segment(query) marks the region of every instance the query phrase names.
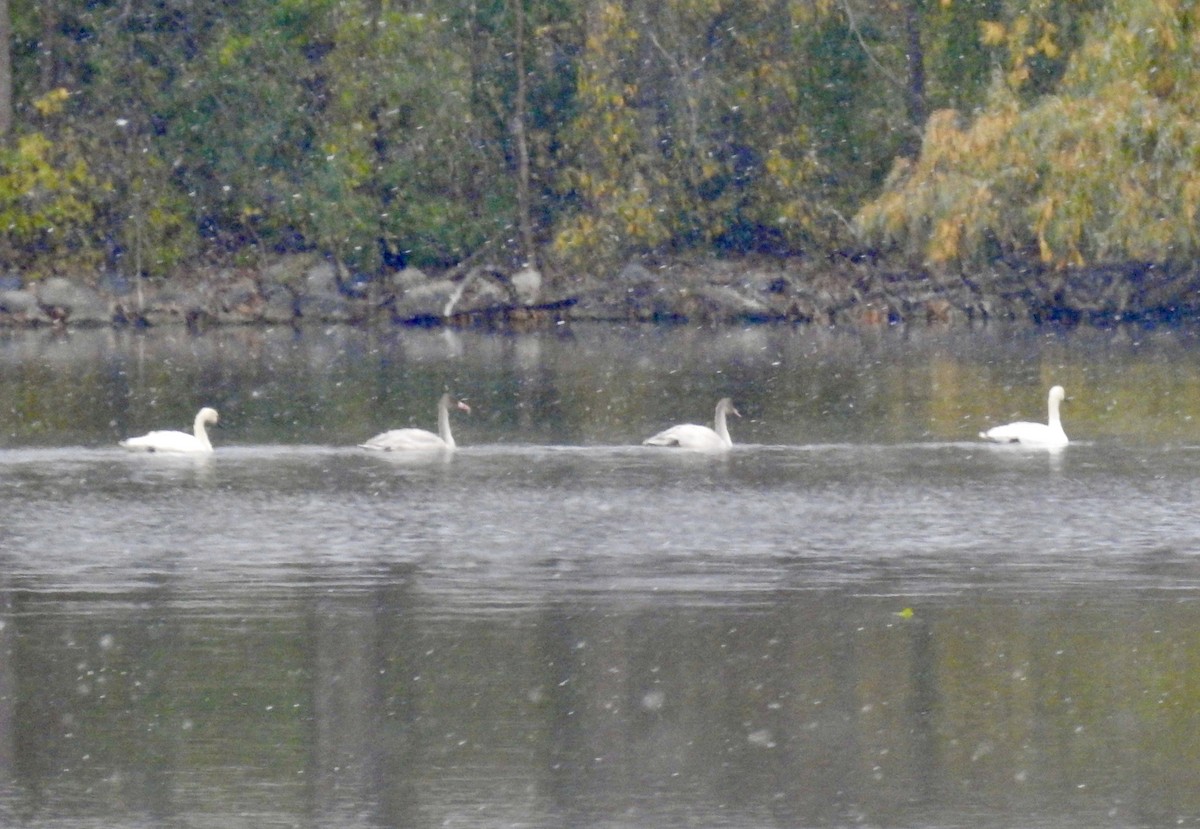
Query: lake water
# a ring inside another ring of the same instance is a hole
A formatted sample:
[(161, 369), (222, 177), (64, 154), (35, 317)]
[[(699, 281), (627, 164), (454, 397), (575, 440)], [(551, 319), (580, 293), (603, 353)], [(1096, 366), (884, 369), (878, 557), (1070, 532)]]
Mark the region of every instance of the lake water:
[[(576, 327), (531, 335), (334, 329), (7, 334), (0, 342), (0, 825), (19, 827), (599, 827), (1110, 827), (1200, 825), (1200, 345), (1190, 331), (712, 329)], [(435, 400), (444, 387), (469, 400), (473, 414), (453, 416), (457, 453), (413, 458), (367, 453), (354, 444), (389, 427), (435, 425)], [(1002, 420), (1043, 418), (1050, 384), (1067, 386), (1064, 422), (1074, 443), (1057, 454), (981, 445), (975, 433)], [(641, 439), (677, 421), (707, 422), (722, 395), (737, 402), (733, 452), (717, 458), (640, 446)], [(154, 428), (186, 428), (202, 404), (222, 411), (211, 458), (127, 455), (115, 441)]]

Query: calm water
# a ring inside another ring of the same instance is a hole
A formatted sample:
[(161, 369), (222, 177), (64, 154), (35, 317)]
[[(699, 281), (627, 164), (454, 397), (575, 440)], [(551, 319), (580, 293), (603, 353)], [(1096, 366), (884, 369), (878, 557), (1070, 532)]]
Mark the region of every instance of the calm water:
[[(1200, 346), (1183, 332), (715, 330), (598, 328), (522, 336), (333, 330), (129, 334), (9, 335), (0, 348), (0, 825), (24, 827), (955, 827), (1189, 826), (1200, 822)], [(473, 415), (454, 417), (457, 454), (413, 459), (364, 453), (353, 444), (387, 427), (434, 425), (434, 401), (444, 386), (471, 400)], [(1074, 444), (1057, 454), (982, 446), (974, 433), (1003, 419), (1044, 419), (1045, 389), (1055, 381), (1068, 387), (1064, 419)], [(736, 450), (719, 459), (642, 448), (639, 440), (676, 421), (706, 422), (723, 394), (733, 395), (744, 417), (731, 423)], [(122, 435), (186, 426), (205, 403), (222, 410), (212, 458), (131, 457), (114, 447)]]

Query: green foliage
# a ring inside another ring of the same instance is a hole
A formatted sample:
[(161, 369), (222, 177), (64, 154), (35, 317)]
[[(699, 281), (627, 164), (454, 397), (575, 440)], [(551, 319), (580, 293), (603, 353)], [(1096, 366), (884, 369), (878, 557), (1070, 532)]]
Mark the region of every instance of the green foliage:
[[(95, 266), (97, 259), (91, 228), (96, 212), (94, 197), (102, 191), (84, 159), (67, 144), (56, 144), (42, 132), (31, 132), (19, 137), (14, 144), (0, 148), (0, 229), (0, 262), (4, 267), (39, 274), (53, 266), (89, 268)], [(67, 96), (65, 90), (55, 90), (35, 103), (45, 116), (56, 116)]]
[[(323, 82), (318, 65), (308, 58), (325, 47), (325, 39), (311, 29), (321, 18), (321, 4), (294, 2), (269, 6), (249, 3), (243, 13), (223, 15), (193, 58), (181, 66), (177, 84), (165, 104), (163, 118), (168, 127), (161, 139), (163, 153), (176, 161), (171, 175), (185, 198), (190, 221), (205, 233), (211, 251), (282, 247), (295, 238), (291, 220), (312, 184), (307, 179), (315, 152), (311, 110), (318, 104)], [(307, 16), (297, 10), (309, 6)]]
[(700, 0), (673, 0), (664, 4), (604, 2), (590, 4), (576, 90), (577, 111), (564, 137), (571, 154), (564, 180), (579, 209), (559, 222), (554, 245), (561, 256), (581, 263), (599, 256), (621, 259), (635, 253), (684, 248), (750, 250), (760, 246), (798, 246), (822, 235), (821, 165), (802, 114), (805, 92), (796, 69), (793, 34), (813, 22), (816, 12), (808, 3), (784, 3), (785, 19), (779, 20), (780, 3), (748, 2), (732, 7)]
[(311, 193), (315, 198), (300, 202), (314, 222), (311, 234), (325, 246), (343, 252), (358, 267), (370, 272), (379, 268), (378, 238), (396, 242), (418, 264), (454, 262), (483, 242), (497, 217), (477, 213), (482, 162), (472, 150), (480, 143), (479, 127), (470, 105), (470, 72), (466, 60), (456, 51), (453, 33), (442, 18), (404, 11), (383, 11), (373, 18), (354, 8), (340, 16), (334, 35), (334, 47), (324, 64), (329, 86), (329, 107), (318, 120), (315, 141), (322, 151), (311, 179), (324, 185)]
[(981, 43), (981, 27), (984, 22), (1002, 19), (1005, 15), (1004, 3), (999, 0), (954, 0), (950, 2), (929, 3), (924, 26), (924, 39), (929, 78), (929, 104), (931, 109), (951, 108), (967, 112), (984, 103), (991, 74), (999, 57), (1000, 47)]

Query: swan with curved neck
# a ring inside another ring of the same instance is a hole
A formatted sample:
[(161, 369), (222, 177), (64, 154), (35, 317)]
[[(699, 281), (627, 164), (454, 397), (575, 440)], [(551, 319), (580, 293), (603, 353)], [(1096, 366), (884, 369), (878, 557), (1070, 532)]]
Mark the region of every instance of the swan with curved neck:
[(703, 451), (725, 451), (730, 449), (733, 444), (727, 428), (726, 417), (728, 413), (740, 417), (730, 398), (723, 398), (717, 403), (713, 428), (692, 424), (683, 424), (674, 426), (643, 441), (644, 445), (689, 449)]
[(143, 436), (130, 438), (120, 441), (119, 446), (132, 451), (172, 453), (212, 453), (213, 448), (206, 431), (206, 425), (218, 424), (218, 413), (214, 408), (203, 407), (194, 418), (193, 435), (180, 431), (166, 430), (152, 431)]
[(980, 433), (980, 437), (996, 443), (1012, 443), (1048, 447), (1059, 447), (1068, 445), (1068, 439), (1062, 426), (1059, 408), (1065, 397), (1064, 387), (1056, 385), (1050, 389), (1048, 397), (1048, 423), (1043, 423), (1022, 421), (995, 427)]
[(421, 429), (413, 428), (396, 429), (382, 433), (359, 445), (362, 448), (380, 451), (404, 451), (445, 449), (454, 450), (456, 446), (450, 427), (449, 409), (452, 405), (459, 410), (470, 413), (470, 408), (464, 401), (455, 401), (450, 394), (444, 393), (438, 401), (438, 434)]

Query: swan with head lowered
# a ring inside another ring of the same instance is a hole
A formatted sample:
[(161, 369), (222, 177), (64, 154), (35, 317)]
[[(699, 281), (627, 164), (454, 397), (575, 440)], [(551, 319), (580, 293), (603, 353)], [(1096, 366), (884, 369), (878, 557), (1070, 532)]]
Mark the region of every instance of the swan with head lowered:
[(438, 403), (438, 434), (421, 429), (413, 428), (396, 429), (382, 433), (359, 445), (361, 448), (380, 451), (413, 451), (446, 449), (453, 450), (456, 446), (450, 427), (449, 411), (452, 404), (461, 411), (470, 413), (470, 408), (464, 401), (456, 401), (450, 394), (444, 393)]
[(679, 448), (703, 451), (725, 451), (731, 449), (733, 444), (727, 428), (726, 417), (730, 413), (740, 417), (730, 398), (723, 398), (717, 403), (713, 428), (692, 424), (677, 425), (663, 431), (643, 441), (645, 445)]
[(1065, 395), (1063, 387), (1056, 385), (1050, 389), (1048, 397), (1048, 423), (1028, 422), (1017, 422), (995, 427), (980, 433), (980, 437), (992, 442), (1047, 447), (1060, 447), (1068, 445), (1068, 439), (1062, 426), (1059, 409)]
[(120, 447), (133, 451), (172, 453), (212, 453), (213, 448), (206, 431), (206, 425), (218, 424), (218, 413), (214, 408), (204, 407), (196, 414), (192, 435), (181, 431), (166, 430), (152, 431), (145, 435), (126, 439), (119, 442)]

